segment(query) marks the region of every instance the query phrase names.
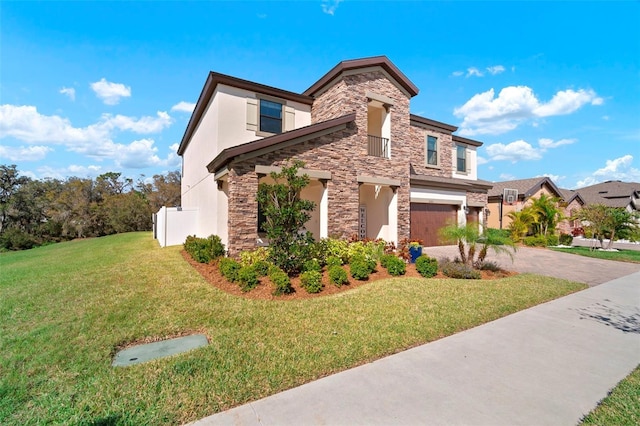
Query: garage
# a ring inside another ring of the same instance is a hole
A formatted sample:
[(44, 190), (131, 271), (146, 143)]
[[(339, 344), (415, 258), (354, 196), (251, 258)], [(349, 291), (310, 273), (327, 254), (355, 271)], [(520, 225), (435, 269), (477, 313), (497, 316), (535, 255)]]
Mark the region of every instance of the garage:
[(411, 239), (417, 239), (422, 240), (425, 246), (437, 246), (448, 244), (439, 241), (438, 230), (443, 227), (457, 220), (457, 215), (458, 205), (422, 203), (410, 203), (410, 231)]

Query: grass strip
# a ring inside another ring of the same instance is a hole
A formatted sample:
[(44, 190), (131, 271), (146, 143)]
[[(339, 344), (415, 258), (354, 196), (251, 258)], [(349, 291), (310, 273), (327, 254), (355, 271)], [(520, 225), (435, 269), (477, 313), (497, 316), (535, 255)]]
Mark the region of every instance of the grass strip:
[(586, 247), (574, 247), (570, 248), (548, 247), (555, 251), (574, 254), (588, 257), (611, 260), (634, 263), (640, 263), (640, 251), (634, 250), (605, 251), (601, 250), (596, 250)]
[(604, 425), (635, 426), (640, 424), (640, 365), (631, 374), (621, 381), (597, 407), (590, 413), (582, 419), (581, 425)]
[[(149, 233), (133, 233), (57, 244), (23, 252), (0, 253), (0, 424), (182, 424), (402, 350), (446, 336), (587, 287), (582, 284), (527, 274), (491, 281), (400, 278), (378, 281), (335, 296), (293, 301), (250, 300), (227, 294), (208, 284), (180, 255), (180, 246), (160, 249)], [(117, 348), (134, 341), (155, 340), (197, 331), (207, 334), (211, 345), (188, 353), (124, 368), (111, 368), (111, 360)]]

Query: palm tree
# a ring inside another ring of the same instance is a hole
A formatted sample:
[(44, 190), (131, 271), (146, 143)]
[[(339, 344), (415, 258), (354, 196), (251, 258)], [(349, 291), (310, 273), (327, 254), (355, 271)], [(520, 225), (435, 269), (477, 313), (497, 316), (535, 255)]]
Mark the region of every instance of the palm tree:
[[(513, 254), (516, 250), (513, 242), (508, 238), (492, 233), (491, 234), (486, 232), (481, 235), (479, 232), (477, 223), (468, 223), (462, 227), (454, 223), (439, 229), (441, 239), (445, 242), (457, 243), (461, 261), (470, 266), (479, 266), (485, 259), (490, 248), (498, 254), (501, 253), (507, 253), (513, 261)], [(474, 259), (477, 249), (479, 243), (481, 246), (477, 259)]]
[(559, 207), (559, 198), (550, 197), (544, 193), (537, 198), (531, 198), (532, 202), (530, 206), (537, 216), (538, 217), (539, 233), (546, 237), (549, 231), (555, 232), (556, 224), (564, 218), (562, 211)]
[(496, 233), (485, 232), (478, 240), (482, 245), (482, 246), (477, 259), (474, 264), (477, 268), (483, 263), (488, 253), (488, 249), (492, 249), (497, 254), (503, 253), (509, 255), (509, 256), (513, 262), (513, 256), (517, 249), (513, 240)]
[(531, 226), (535, 225), (538, 219), (537, 216), (530, 207), (527, 207), (522, 210), (509, 212), (507, 215), (511, 220), (509, 227), (511, 234), (511, 240), (521, 242), (528, 232)]

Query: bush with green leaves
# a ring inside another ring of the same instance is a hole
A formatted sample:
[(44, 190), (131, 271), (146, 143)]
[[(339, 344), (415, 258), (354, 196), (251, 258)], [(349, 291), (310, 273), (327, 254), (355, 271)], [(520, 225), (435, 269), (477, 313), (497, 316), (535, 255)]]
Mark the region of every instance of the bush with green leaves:
[(256, 287), (259, 283), (258, 275), (255, 269), (251, 266), (243, 266), (238, 270), (237, 277), (237, 281), (240, 287), (243, 292), (247, 292), (251, 290)]
[(340, 287), (344, 284), (348, 283), (348, 278), (347, 273), (342, 266), (334, 265), (328, 268), (328, 273), (330, 282), (338, 287)]
[(569, 234), (564, 234), (564, 233), (560, 235), (559, 239), (559, 243), (560, 245), (571, 246), (573, 241), (573, 236)]
[(375, 241), (357, 241), (349, 243), (347, 254), (350, 263), (353, 259), (362, 257), (375, 263), (384, 255), (385, 242), (382, 240), (377, 240)]
[(327, 268), (330, 268), (334, 266), (342, 266), (343, 264), (343, 262), (341, 258), (336, 256), (328, 256), (326, 260), (326, 264)]
[(549, 235), (548, 234), (546, 238), (547, 244), (545, 245), (550, 246), (557, 246), (559, 243), (559, 238), (557, 235), (553, 234)]
[(498, 241), (502, 239), (509, 239), (511, 235), (511, 231), (508, 229), (486, 228), (485, 230), (485, 234), (487, 238), (498, 240)]
[(350, 273), (353, 278), (359, 280), (366, 280), (375, 268), (371, 266), (371, 262), (362, 257), (355, 257), (349, 264), (350, 269)]
[(322, 275), (320, 272), (311, 270), (313, 271), (306, 271), (300, 275), (301, 285), (308, 293), (319, 293), (322, 288)]
[(240, 263), (230, 258), (225, 258), (220, 259), (219, 265), (219, 269), (221, 273), (228, 281), (233, 282), (238, 282), (238, 275), (239, 271), (242, 267)]
[(544, 235), (538, 235), (536, 236), (531, 236), (525, 237), (523, 241), (524, 245), (531, 247), (546, 247), (547, 245), (547, 238), (544, 237)]
[(219, 258), (225, 254), (225, 247), (218, 235), (211, 235), (206, 238), (199, 238), (195, 236), (188, 236), (183, 244), (185, 251), (187, 251), (193, 259), (200, 263), (208, 263), (212, 260)]
[(322, 272), (322, 267), (320, 263), (317, 259), (313, 258), (315, 259), (310, 259), (305, 262), (303, 266), (303, 271), (308, 272), (306, 271), (311, 271)]
[(417, 258), (416, 263), (416, 269), (421, 276), (428, 278), (435, 276), (437, 273), (438, 267), (438, 263), (435, 258), (431, 258), (425, 254), (423, 254)]
[(273, 295), (279, 295), (288, 294), (293, 291), (290, 279), (286, 272), (274, 266), (269, 270), (269, 277), (274, 285)]
[(397, 257), (393, 256), (386, 261), (387, 265), (386, 268), (390, 275), (394, 276), (398, 276), (406, 274), (406, 263), (401, 259)]
[(259, 260), (254, 262), (251, 266), (256, 272), (260, 277), (268, 275), (269, 271), (272, 265), (267, 261), (265, 260)]
[(310, 258), (310, 254), (314, 241), (311, 232), (301, 232), (304, 228), (305, 223), (310, 219), (310, 212), (315, 209), (315, 202), (302, 199), (300, 195), (302, 190), (310, 184), (310, 178), (306, 174), (298, 175), (298, 170), (304, 167), (304, 163), (300, 161), (295, 161), (289, 166), (283, 166), (280, 173), (272, 172), (270, 176), (274, 183), (260, 183), (258, 187), (257, 200), (265, 219), (261, 225), (265, 231), (270, 243), (270, 261), (289, 274), (297, 273), (302, 269), (304, 262)]
[(385, 254), (380, 258), (380, 262), (381, 266), (387, 269), (390, 262), (392, 262), (393, 257), (394, 258), (398, 258), (398, 257), (392, 254)]
[(269, 252), (268, 248), (264, 247), (259, 247), (253, 250), (242, 251), (240, 254), (240, 263), (244, 266), (250, 266), (254, 264), (259, 261), (268, 261), (269, 257)]
[(8, 228), (2, 233), (0, 233), (0, 248), (3, 248), (7, 250), (26, 250), (35, 247), (39, 244), (38, 240), (33, 236), (17, 228)]
[(349, 243), (345, 240), (333, 238), (325, 238), (327, 239), (322, 239), (320, 243), (322, 244), (323, 248), (324, 255), (327, 260), (331, 257), (336, 257), (341, 259), (341, 264), (347, 263), (349, 259)]
[(443, 274), (451, 278), (464, 279), (480, 279), (481, 277), (480, 272), (463, 263), (457, 262), (453, 262), (449, 261), (447, 262), (441, 263), (441, 269)]

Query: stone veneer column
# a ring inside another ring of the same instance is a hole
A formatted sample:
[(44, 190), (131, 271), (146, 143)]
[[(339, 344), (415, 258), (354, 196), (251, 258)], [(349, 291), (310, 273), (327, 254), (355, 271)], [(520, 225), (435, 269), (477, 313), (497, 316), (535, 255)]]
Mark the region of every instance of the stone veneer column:
[(229, 255), (233, 257), (237, 256), (241, 251), (255, 248), (257, 239), (257, 218), (258, 204), (256, 198), (258, 187), (258, 175), (248, 167), (237, 166), (230, 168), (229, 174), (228, 223), (228, 247)]

